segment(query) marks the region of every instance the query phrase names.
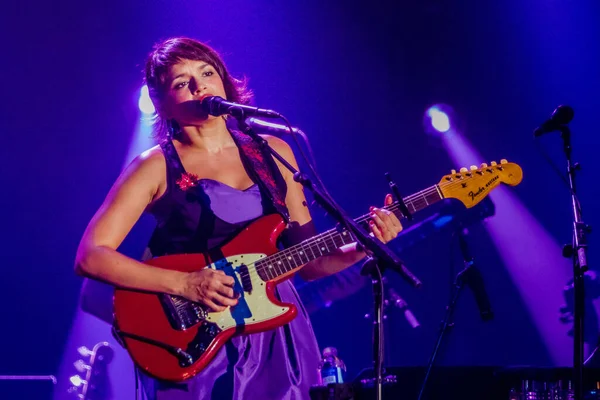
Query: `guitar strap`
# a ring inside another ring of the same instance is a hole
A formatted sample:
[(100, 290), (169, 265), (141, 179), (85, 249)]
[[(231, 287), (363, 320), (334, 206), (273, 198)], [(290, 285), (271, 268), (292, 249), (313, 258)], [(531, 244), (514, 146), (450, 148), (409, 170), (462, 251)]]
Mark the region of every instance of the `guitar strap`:
[(287, 185), (271, 153), (247, 135), (234, 128), (230, 128), (230, 132), (240, 151), (240, 155), (243, 163), (251, 177), (261, 188), (261, 193), (266, 194), (267, 198), (263, 198), (263, 202), (265, 209), (280, 214), (285, 220), (287, 227), (281, 235), (281, 243), (284, 248), (297, 244), (317, 234), (316, 228), (312, 219), (307, 223), (301, 226), (296, 222), (291, 222), (288, 210), (286, 206), (285, 199), (287, 191)]
[(286, 206), (285, 199), (287, 188), (286, 182), (273, 157), (268, 150), (264, 148), (250, 137), (237, 130), (231, 129), (230, 132), (240, 151), (241, 160), (253, 181), (259, 185), (263, 198), (263, 204), (266, 210), (280, 214), (287, 224), (290, 222), (289, 212)]

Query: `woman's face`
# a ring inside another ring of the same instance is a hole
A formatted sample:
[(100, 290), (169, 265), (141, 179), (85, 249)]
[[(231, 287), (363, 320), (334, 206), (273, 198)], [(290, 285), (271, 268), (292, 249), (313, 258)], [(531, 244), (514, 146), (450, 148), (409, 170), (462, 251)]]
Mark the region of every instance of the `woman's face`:
[(213, 66), (204, 61), (194, 60), (183, 60), (171, 67), (165, 83), (166, 87), (166, 92), (163, 102), (163, 110), (167, 119), (175, 119), (181, 126), (192, 125), (206, 121), (210, 116), (201, 109), (200, 104), (202, 99), (208, 96), (219, 96), (226, 99), (225, 89), (221, 78)]

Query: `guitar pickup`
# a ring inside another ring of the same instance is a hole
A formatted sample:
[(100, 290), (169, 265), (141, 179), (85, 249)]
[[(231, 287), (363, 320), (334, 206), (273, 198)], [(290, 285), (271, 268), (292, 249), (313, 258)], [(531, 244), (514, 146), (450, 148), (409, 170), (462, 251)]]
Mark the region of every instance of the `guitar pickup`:
[(242, 287), (245, 293), (246, 292), (252, 292), (253, 287), (252, 286), (252, 281), (250, 276), (248, 267), (244, 264), (239, 265), (239, 274), (241, 282)]

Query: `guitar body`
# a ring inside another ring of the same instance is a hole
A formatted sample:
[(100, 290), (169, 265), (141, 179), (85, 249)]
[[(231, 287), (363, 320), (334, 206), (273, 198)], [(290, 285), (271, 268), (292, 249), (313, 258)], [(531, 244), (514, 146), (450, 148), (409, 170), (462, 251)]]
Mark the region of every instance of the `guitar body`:
[[(220, 260), (207, 260), (204, 254), (167, 255), (148, 260), (147, 264), (157, 267), (186, 272), (193, 272), (207, 267), (221, 269), (236, 280), (235, 289), (241, 296), (237, 305), (220, 312), (211, 312), (204, 314), (197, 304), (168, 295), (117, 288), (114, 295), (114, 312), (115, 324), (131, 357), (136, 365), (148, 374), (160, 379), (177, 382), (186, 380), (197, 374), (211, 361), (222, 346), (234, 335), (266, 331), (286, 324), (296, 317), (297, 311), (295, 305), (278, 301), (275, 294), (276, 285), (292, 276), (288, 274), (271, 281), (264, 282), (253, 268), (254, 261), (275, 253), (279, 250), (276, 246), (277, 239), (286, 226), (279, 215), (270, 215), (261, 218), (251, 224), (220, 249), (225, 258)], [(193, 357), (190, 365), (182, 365), (181, 359), (163, 347), (149, 342), (149, 340), (181, 349)], [(195, 309), (190, 309), (190, 303), (196, 305)], [(247, 266), (247, 274), (245, 268), (239, 268), (242, 264)], [(251, 290), (249, 290), (248, 280), (251, 280)], [(135, 340), (132, 335), (141, 338)]]
[[(211, 268), (223, 271), (235, 279), (234, 291), (240, 295), (237, 305), (222, 312), (206, 312), (202, 305), (183, 298), (161, 293), (152, 293), (116, 288), (114, 298), (114, 328), (136, 365), (148, 374), (159, 379), (175, 382), (184, 381), (196, 375), (212, 360), (219, 350), (234, 335), (260, 332), (282, 326), (295, 318), (298, 309), (292, 304), (280, 302), (276, 297), (276, 285), (289, 278), (305, 264), (355, 241), (351, 233), (342, 229), (332, 229), (283, 250), (277, 249), (276, 242), (286, 226), (280, 215), (272, 214), (261, 218), (248, 225), (244, 230), (220, 248), (220, 254), (213, 259), (205, 254), (187, 254), (163, 256), (147, 261), (147, 264), (166, 269), (188, 272)], [(439, 183), (385, 207), (401, 218), (405, 214), (401, 210), (416, 212), (443, 199), (453, 198), (459, 200), (468, 208), (477, 204), (501, 183), (514, 186), (521, 182), (523, 175), (520, 166), (502, 159), (500, 163), (482, 164), (480, 168), (473, 166), (443, 176)], [(365, 215), (356, 220), (369, 230), (370, 215)]]

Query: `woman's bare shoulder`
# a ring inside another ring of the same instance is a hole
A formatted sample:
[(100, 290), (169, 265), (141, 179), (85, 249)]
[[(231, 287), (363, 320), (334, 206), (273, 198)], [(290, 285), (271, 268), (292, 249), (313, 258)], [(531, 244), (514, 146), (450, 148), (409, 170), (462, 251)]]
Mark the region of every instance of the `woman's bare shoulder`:
[(144, 151), (133, 158), (128, 167), (132, 171), (140, 172), (147, 171), (155, 171), (159, 169), (164, 169), (165, 164), (165, 160), (163, 152), (159, 144), (155, 146)]

